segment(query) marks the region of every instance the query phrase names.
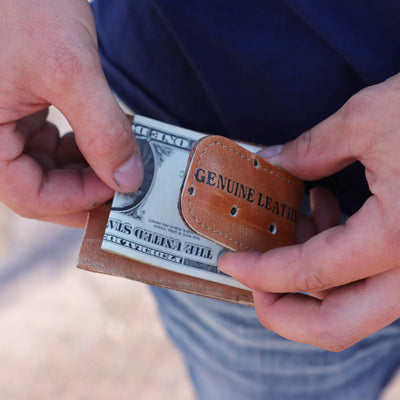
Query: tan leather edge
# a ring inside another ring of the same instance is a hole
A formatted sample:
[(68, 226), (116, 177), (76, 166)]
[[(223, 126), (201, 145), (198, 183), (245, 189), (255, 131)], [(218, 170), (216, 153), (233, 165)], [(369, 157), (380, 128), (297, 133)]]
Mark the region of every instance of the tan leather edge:
[(177, 207), (182, 221), (190, 230), (194, 230), (193, 229), (188, 223), (183, 213), (182, 206), (182, 196), (183, 192), (185, 189), (186, 185), (186, 181), (188, 177), (188, 172), (190, 169), (193, 157), (196, 152), (196, 150), (201, 141), (208, 137), (209, 136), (205, 136), (197, 141), (193, 146), (189, 154), (185, 169), (184, 176), (180, 188), (177, 201)]
[(81, 246), (77, 267), (89, 271), (127, 278), (152, 285), (225, 301), (250, 306), (254, 306), (252, 294), (250, 290), (235, 288), (166, 270), (139, 262), (131, 259), (110, 253), (101, 250), (101, 246), (110, 208), (110, 203), (91, 211), (89, 215), (87, 224)]

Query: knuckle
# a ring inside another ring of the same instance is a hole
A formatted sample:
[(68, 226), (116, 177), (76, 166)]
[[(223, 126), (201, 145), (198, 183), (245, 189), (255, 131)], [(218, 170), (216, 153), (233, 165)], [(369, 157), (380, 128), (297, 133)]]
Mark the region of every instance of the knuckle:
[(313, 146), (313, 129), (310, 129), (298, 137), (297, 140), (293, 141), (292, 144), (297, 147), (295, 147), (295, 151), (300, 154), (305, 159), (307, 159), (309, 155), (312, 151)]
[(328, 316), (324, 316), (316, 325), (312, 326), (310, 335), (312, 339), (312, 343), (318, 347), (331, 352), (340, 352), (345, 350), (355, 343), (355, 340), (351, 337), (346, 329), (339, 329), (338, 323), (335, 323), (333, 319)]
[(68, 195), (59, 196), (50, 200), (46, 191), (38, 189), (39, 190), (34, 189), (31, 193), (23, 192), (13, 194), (12, 198), (7, 200), (9, 201), (4, 203), (18, 215), (24, 218), (31, 219), (40, 219), (51, 216), (56, 209), (59, 214), (69, 210), (73, 205), (72, 199), (68, 197)]
[(88, 144), (88, 149), (92, 154), (96, 154), (97, 157), (102, 158), (108, 159), (114, 156), (116, 149), (116, 140), (114, 135), (108, 132), (104, 132), (90, 140)]
[(333, 352), (341, 352), (345, 350), (350, 347), (354, 343), (347, 338), (341, 335), (335, 334), (332, 332), (328, 332), (325, 328), (319, 335), (316, 340), (316, 345), (321, 348), (328, 351)]
[(89, 138), (85, 143), (85, 147), (93, 154), (100, 158), (106, 158), (108, 159), (113, 158), (117, 161), (126, 158), (126, 154), (132, 153), (132, 142), (133, 134), (130, 138), (127, 133), (122, 124), (117, 120), (111, 118), (102, 124), (102, 130), (99, 134)]
[(93, 138), (88, 142), (88, 147), (92, 152), (96, 154), (100, 157), (109, 157), (114, 152), (115, 142), (115, 136), (109, 132), (105, 131)]
[(320, 336), (317, 341), (317, 346), (325, 350), (332, 352), (340, 352), (346, 350), (351, 345), (341, 338), (331, 334), (325, 334), (327, 335)]
[(267, 329), (271, 331), (277, 331), (274, 326), (274, 324), (270, 322), (268, 318), (263, 314), (259, 313), (257, 313), (257, 317), (262, 326)]
[(341, 109), (341, 116), (344, 128), (348, 135), (351, 151), (355, 156), (359, 156), (364, 153), (365, 149), (373, 147), (376, 139), (375, 135), (371, 133), (371, 128), (374, 124), (371, 120), (377, 109), (378, 105), (377, 100), (377, 96), (374, 89), (370, 88), (366, 88), (351, 97)]
[(344, 105), (343, 109), (345, 120), (350, 127), (356, 123), (360, 123), (370, 116), (371, 109), (374, 105), (374, 97), (370, 90), (364, 89), (351, 97)]
[(20, 201), (17, 201), (10, 207), (15, 213), (24, 218), (31, 219), (35, 219), (39, 218), (43, 216), (41, 212), (37, 209), (28, 205), (24, 202)]
[(321, 271), (317, 271), (310, 267), (302, 270), (297, 273), (294, 277), (294, 286), (295, 290), (306, 292), (319, 291), (325, 290), (331, 286), (326, 282), (326, 278), (322, 275)]

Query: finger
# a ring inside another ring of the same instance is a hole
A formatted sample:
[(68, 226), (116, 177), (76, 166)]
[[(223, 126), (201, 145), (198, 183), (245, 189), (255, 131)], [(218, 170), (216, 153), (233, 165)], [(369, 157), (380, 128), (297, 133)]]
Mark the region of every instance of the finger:
[(329, 189), (322, 187), (315, 187), (310, 190), (310, 204), (312, 216), (314, 222), (316, 227), (317, 232), (321, 232), (334, 226), (341, 225), (341, 215), (339, 203), (336, 197)]
[(326, 298), (321, 301), (306, 295), (296, 294), (280, 295), (258, 292), (253, 292), (257, 314), (260, 321), (264, 326), (285, 337), (292, 340), (317, 346), (330, 351), (341, 351), (396, 320), (400, 314), (400, 293), (398, 289), (400, 282), (400, 271), (396, 269), (337, 289), (328, 294)]
[(14, 159), (20, 155), (24, 151), (25, 141), (24, 135), (16, 129), (16, 123), (8, 123), (6, 124), (0, 124), (0, 161), (6, 161)]
[(258, 154), (266, 159), (273, 164), (278, 166), (298, 177), (307, 180), (316, 180), (330, 175), (340, 170), (354, 162), (357, 156), (355, 149), (352, 145), (352, 137), (346, 124), (346, 104), (343, 108), (294, 140), (282, 146), (275, 146), (262, 150)]
[[(34, 133), (30, 134), (29, 140), (26, 140), (25, 148), (24, 150), (26, 153), (33, 149), (50, 154), (53, 154), (57, 148), (60, 139), (59, 132), (58, 128), (53, 124), (49, 122), (45, 121), (41, 127)], [(19, 131), (19, 127), (17, 123), (17, 128)]]
[[(56, 126), (47, 121), (48, 110), (47, 108), (18, 120), (14, 124), (10, 124), (13, 128), (12, 134), (16, 137), (21, 136), (24, 138), (24, 146), (23, 151), (32, 157), (45, 169), (50, 169), (56, 167), (54, 160), (53, 154), (58, 145), (59, 139), (59, 132)], [(6, 158), (11, 160), (13, 158), (7, 157)]]
[(23, 134), (26, 140), (30, 139), (31, 137), (39, 132), (46, 122), (46, 120), (48, 113), (48, 107), (42, 110), (27, 116), (18, 120), (17, 120), (16, 124), (17, 130)]
[(27, 155), (23, 154), (12, 161), (0, 161), (0, 197), (3, 203), (22, 216), (30, 218), (40, 218), (57, 215), (69, 214), (94, 208), (111, 198), (114, 192), (100, 180), (94, 172), (89, 168), (81, 170), (72, 169), (60, 170), (51, 170), (45, 173), (37, 162)]
[(39, 218), (39, 220), (46, 222), (54, 223), (56, 224), (70, 227), (83, 229), (86, 225), (88, 215), (88, 211), (83, 211), (75, 213), (63, 215), (59, 215), (50, 217)]
[[(36, 138), (33, 133), (33, 125), (27, 124), (23, 127), (24, 133), (19, 132), (15, 123), (0, 125), (0, 197), (2, 202), (21, 215), (30, 218), (41, 218), (45, 216), (57, 216), (74, 213), (84, 210), (91, 209), (103, 203), (112, 197), (113, 191), (101, 181), (90, 168), (82, 169), (52, 170), (45, 173), (37, 161), (24, 153), (24, 136), (31, 136), (35, 142)], [(38, 137), (35, 145), (31, 145), (33, 154), (37, 150), (37, 157), (42, 159), (46, 152), (53, 152), (56, 143), (51, 144), (49, 138), (56, 136), (51, 125), (45, 124), (42, 130), (42, 137)], [(69, 224), (83, 226), (84, 217), (71, 217)], [(44, 147), (44, 151), (40, 152), (36, 148)], [(50, 128), (49, 136), (46, 132), (46, 127)], [(24, 124), (18, 124), (19, 128)], [(47, 155), (51, 158), (51, 154)], [(67, 218), (63, 219), (67, 222)]]
[(38, 132), (37, 132), (26, 142), (24, 152), (36, 160), (42, 167), (45, 170), (53, 169), (57, 167), (57, 164), (54, 155), (60, 141), (59, 132), (56, 126), (48, 122), (45, 122)]
[(61, 137), (59, 141), (58, 146), (54, 154), (54, 157), (56, 161), (58, 166), (66, 166), (70, 165), (86, 163), (88, 165), (82, 154), (76, 144), (75, 140), (75, 136), (73, 132), (69, 132)]
[[(301, 220), (307, 217), (299, 218), (296, 229), (296, 239), (300, 235), (299, 231), (301, 231), (303, 241), (297, 240), (296, 243), (303, 243), (316, 234), (322, 231), (338, 225), (341, 223), (341, 215), (338, 201), (335, 195), (328, 189), (321, 187), (315, 187), (310, 190), (310, 202), (312, 218), (308, 218), (308, 225), (313, 227), (314, 232), (310, 227), (308, 233), (307, 231), (308, 236), (304, 233), (305, 229), (303, 225), (308, 226)], [(323, 291), (318, 291), (308, 292), (308, 294), (319, 299), (322, 299), (326, 297), (332, 289), (328, 289)]]
[(110, 187), (117, 191), (130, 192), (136, 190), (141, 184), (143, 177), (143, 167), (138, 146), (128, 120), (118, 105), (108, 86), (100, 65), (97, 54), (81, 66), (80, 73), (73, 76), (62, 96), (57, 96), (53, 103), (67, 118), (75, 133), (76, 142), (82, 153), (99, 177)]
[(80, 169), (89, 166), (76, 144), (73, 132), (68, 133), (60, 137), (58, 127), (46, 121), (39, 131), (34, 134), (25, 146), (24, 152), (33, 158), (46, 170), (57, 168), (75, 168), (79, 167)]
[(294, 243), (298, 244), (306, 242), (309, 239), (317, 233), (316, 227), (313, 220), (309, 217), (305, 215), (299, 214), (297, 220)]
[(337, 225), (341, 224), (341, 216), (339, 204), (334, 194), (328, 189), (321, 187), (315, 187), (310, 190), (310, 197), (311, 217), (300, 214), (297, 221), (295, 236), (295, 243), (297, 244), (305, 242), (313, 236), (322, 231)]
[(251, 288), (260, 291), (285, 293), (298, 291), (305, 292), (319, 291), (349, 283), (396, 267), (395, 263), (398, 258), (394, 256), (393, 252), (397, 251), (396, 238), (388, 237), (388, 231), (383, 220), (378, 201), (372, 196), (359, 212), (353, 215), (347, 222), (345, 226), (338, 226), (324, 231), (302, 244), (275, 249), (265, 253), (246, 252), (228, 253), (222, 255), (219, 261), (219, 267), (225, 272)]

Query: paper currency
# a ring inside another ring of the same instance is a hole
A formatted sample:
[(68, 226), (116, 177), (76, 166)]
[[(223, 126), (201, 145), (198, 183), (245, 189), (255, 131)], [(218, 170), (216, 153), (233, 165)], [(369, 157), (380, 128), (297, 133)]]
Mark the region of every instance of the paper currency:
[[(117, 193), (114, 198), (102, 245), (102, 249), (152, 265), (184, 274), (235, 287), (244, 288), (244, 286), (218, 269), (217, 264), (218, 257), (225, 250), (220, 246), (189, 231), (181, 220), (177, 206), (178, 197), (189, 154), (194, 143), (204, 135), (144, 117), (135, 116), (132, 128), (136, 136), (143, 158), (145, 173), (143, 184), (136, 192), (128, 194)], [(258, 147), (248, 145), (244, 146), (251, 151), (258, 151)]]

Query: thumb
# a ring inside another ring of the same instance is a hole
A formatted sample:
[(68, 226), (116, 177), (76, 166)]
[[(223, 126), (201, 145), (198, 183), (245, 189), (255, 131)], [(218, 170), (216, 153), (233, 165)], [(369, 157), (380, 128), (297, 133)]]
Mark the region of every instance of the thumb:
[(351, 138), (346, 131), (346, 127), (341, 114), (341, 109), (338, 112), (302, 134), (294, 140), (282, 145), (268, 147), (258, 152), (258, 155), (264, 158), (269, 162), (279, 167), (301, 179), (306, 180), (316, 180), (333, 174), (349, 165), (356, 160), (350, 151), (351, 147), (350, 142)]
[(69, 83), (70, 87), (65, 96), (61, 96), (62, 101), (53, 103), (65, 115), (75, 133), (76, 142), (80, 150), (87, 161), (101, 180), (114, 190), (124, 192), (131, 192), (136, 190), (141, 184), (143, 177), (143, 166), (139, 149), (132, 130), (130, 122), (117, 103), (108, 85), (99, 61), (87, 69), (87, 73), (81, 69), (79, 74)]

